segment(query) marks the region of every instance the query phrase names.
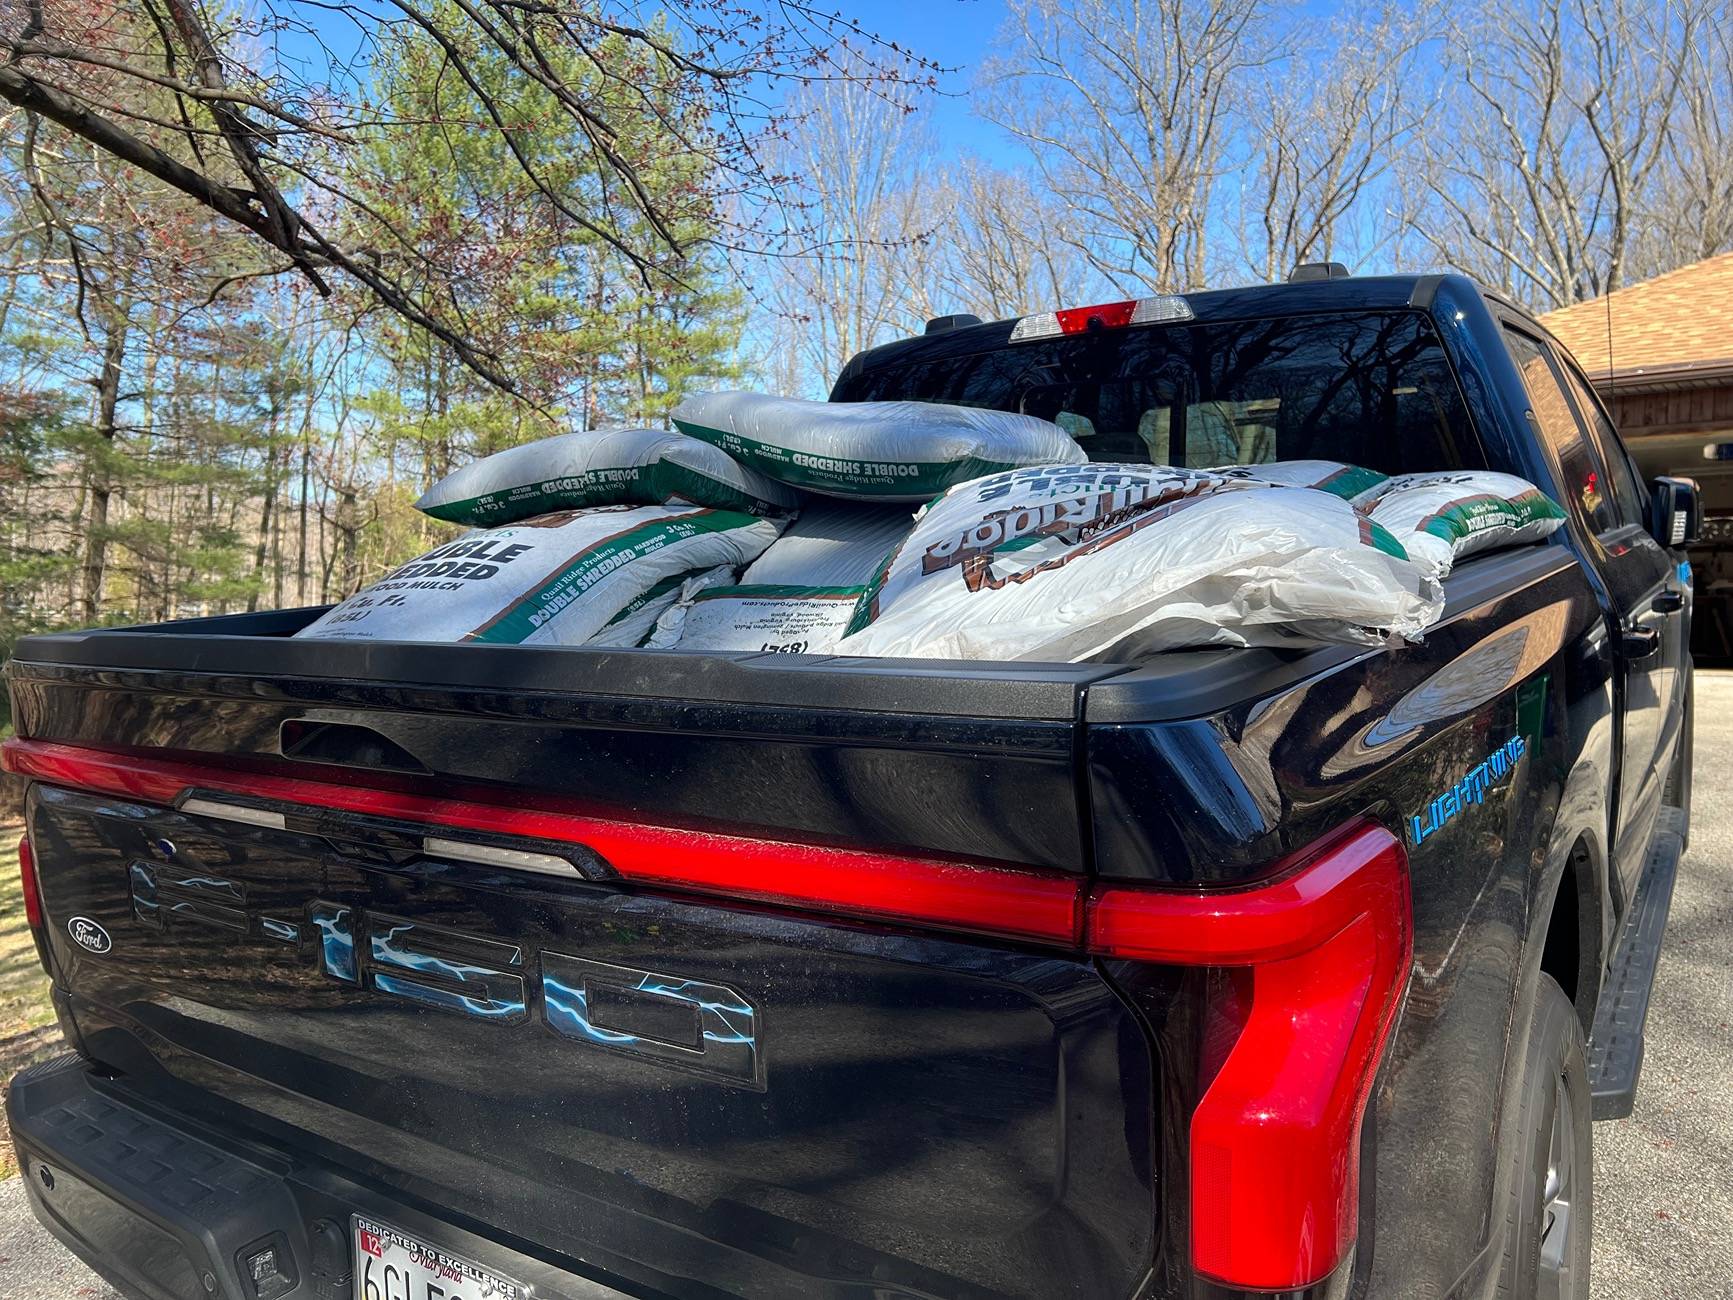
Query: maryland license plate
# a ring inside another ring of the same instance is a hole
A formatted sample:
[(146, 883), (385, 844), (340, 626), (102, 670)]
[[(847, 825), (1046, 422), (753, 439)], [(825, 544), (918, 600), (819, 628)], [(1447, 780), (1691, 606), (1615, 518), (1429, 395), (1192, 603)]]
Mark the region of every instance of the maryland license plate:
[(352, 1218), (355, 1300), (528, 1300), (530, 1289), (425, 1243), (382, 1222), (356, 1216)]

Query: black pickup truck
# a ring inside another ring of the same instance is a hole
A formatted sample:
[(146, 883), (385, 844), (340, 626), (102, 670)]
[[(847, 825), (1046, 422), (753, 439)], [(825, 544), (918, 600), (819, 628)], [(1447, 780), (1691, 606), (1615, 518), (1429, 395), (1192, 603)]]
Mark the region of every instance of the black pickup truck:
[(158, 1300), (568, 1300), (609, 1296), (788, 1299), (1586, 1297), (1592, 1215), (1591, 1118), (1627, 1113), (1641, 1063), (1644, 1012), (1690, 806), (1689, 482), (1642, 483), (1582, 374), (1530, 317), (1458, 277), (1336, 279), (1188, 295), (1184, 313), (1113, 304), (987, 324), (953, 320), (850, 361), (833, 398), (944, 400), (1059, 416), (1096, 458), (1189, 464), (1320, 457), (1396, 472), (1492, 467), (1539, 483), (1570, 516), (1549, 542), (1464, 560), (1446, 583), (1446, 615), (1419, 646), (1188, 650), (1133, 663), (983, 663), (291, 640), (316, 609), (26, 639), (7, 668), (17, 726), (4, 763), (28, 781), (25, 897), (71, 1054), (13, 1080), (6, 1105), (36, 1214), (125, 1292)]

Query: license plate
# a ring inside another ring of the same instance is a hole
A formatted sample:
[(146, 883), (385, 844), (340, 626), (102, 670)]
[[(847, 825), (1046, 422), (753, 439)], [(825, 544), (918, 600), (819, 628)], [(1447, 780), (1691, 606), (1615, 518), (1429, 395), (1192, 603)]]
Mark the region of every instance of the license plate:
[(352, 1218), (355, 1300), (529, 1300), (529, 1289), (441, 1250), (382, 1222), (357, 1216)]

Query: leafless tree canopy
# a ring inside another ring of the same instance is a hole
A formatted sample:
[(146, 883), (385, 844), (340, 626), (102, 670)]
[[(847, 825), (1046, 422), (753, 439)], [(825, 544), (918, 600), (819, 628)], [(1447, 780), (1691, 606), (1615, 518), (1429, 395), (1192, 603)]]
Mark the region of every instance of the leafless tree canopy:
[(1377, 254), (1395, 235), (1387, 215), (1364, 201), (1388, 180), (1439, 103), (1417, 83), (1416, 71), (1436, 28), (1436, 8), (1425, 3), (1349, 9), (1329, 22), (1294, 32), (1288, 42), (1280, 68), (1252, 79), (1244, 132), (1253, 158), (1242, 204), (1239, 232), (1244, 270), (1262, 280), (1276, 281), (1298, 263), (1331, 260), (1341, 244), (1352, 244), (1361, 257)]
[[(767, 14), (729, 0), (680, 0), (652, 23), (604, 0), (262, 0), (239, 8), (180, 0), (7, 0), (0, 8), (0, 98), (67, 131), (251, 233), (323, 294), (338, 275), (454, 350), (463, 361), (501, 387), (514, 387), (509, 365), (454, 316), (411, 288), (415, 252), (343, 171), (342, 157), (370, 135), (411, 124), (372, 97), (347, 63), (406, 33), (432, 44), (478, 114), (453, 128), (495, 132), (542, 203), (576, 233), (612, 248), (647, 278), (679, 275), (696, 239), (761, 252), (801, 233), (783, 219), (778, 180), (761, 161), (765, 143), (779, 128), (783, 84), (844, 79), (869, 83), (887, 99), (932, 79), (933, 65), (815, 5), (783, 0)], [(580, 195), (563, 183), (523, 137), (552, 122), (587, 150), (597, 185)], [(696, 161), (692, 181), (681, 186), (657, 185), (650, 175), (672, 156)]]
[[(1350, 0), (1326, 16), (1260, 0), (1009, 0), (1007, 20), (972, 83), (976, 111), (1004, 133), (1010, 156), (963, 157), (939, 170), (918, 130), (853, 129), (855, 88), (837, 84), (815, 97), (829, 116), (822, 154), (800, 153), (787, 164), (833, 241), (830, 258), (855, 270), (824, 285), (783, 277), (782, 310), (805, 318), (844, 310), (865, 344), (920, 325), (921, 316), (961, 309), (1004, 314), (1068, 301), (1278, 279), (1299, 262), (1344, 258), (1360, 270), (1459, 268), (1543, 311), (1733, 247), (1733, 21), (1724, 0)], [(903, 177), (869, 221), (835, 187), (858, 157)], [(817, 374), (842, 364), (852, 347), (817, 330), (806, 346)]]
[(1113, 0), (1012, 0), (1001, 56), (987, 69), (987, 112), (1026, 146), (1045, 185), (1063, 200), (1071, 218), (1066, 234), (1105, 278), (1125, 289), (1139, 285), (1167, 290), (1202, 286), (1211, 272), (1210, 198), (1223, 164), (1235, 103), (1246, 74), (1269, 60), (1263, 0), (1160, 0), (1142, 5)]
[(1727, 10), (1718, 0), (1530, 0), (1514, 5), (1483, 3), (1451, 10), (1444, 34), (1450, 75), (1444, 83), (1446, 106), (1413, 167), (1429, 198), (1419, 229), (1435, 256), (1544, 309), (1580, 301), (1727, 246), (1729, 188), (1725, 131), (1733, 90)]

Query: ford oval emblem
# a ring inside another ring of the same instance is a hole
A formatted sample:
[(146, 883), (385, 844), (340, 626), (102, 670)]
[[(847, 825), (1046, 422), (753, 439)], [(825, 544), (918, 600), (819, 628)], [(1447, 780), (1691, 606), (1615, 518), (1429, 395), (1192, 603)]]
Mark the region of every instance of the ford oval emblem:
[(73, 916), (67, 923), (68, 931), (74, 942), (92, 953), (105, 954), (112, 949), (112, 940), (105, 928), (95, 921), (83, 916)]

